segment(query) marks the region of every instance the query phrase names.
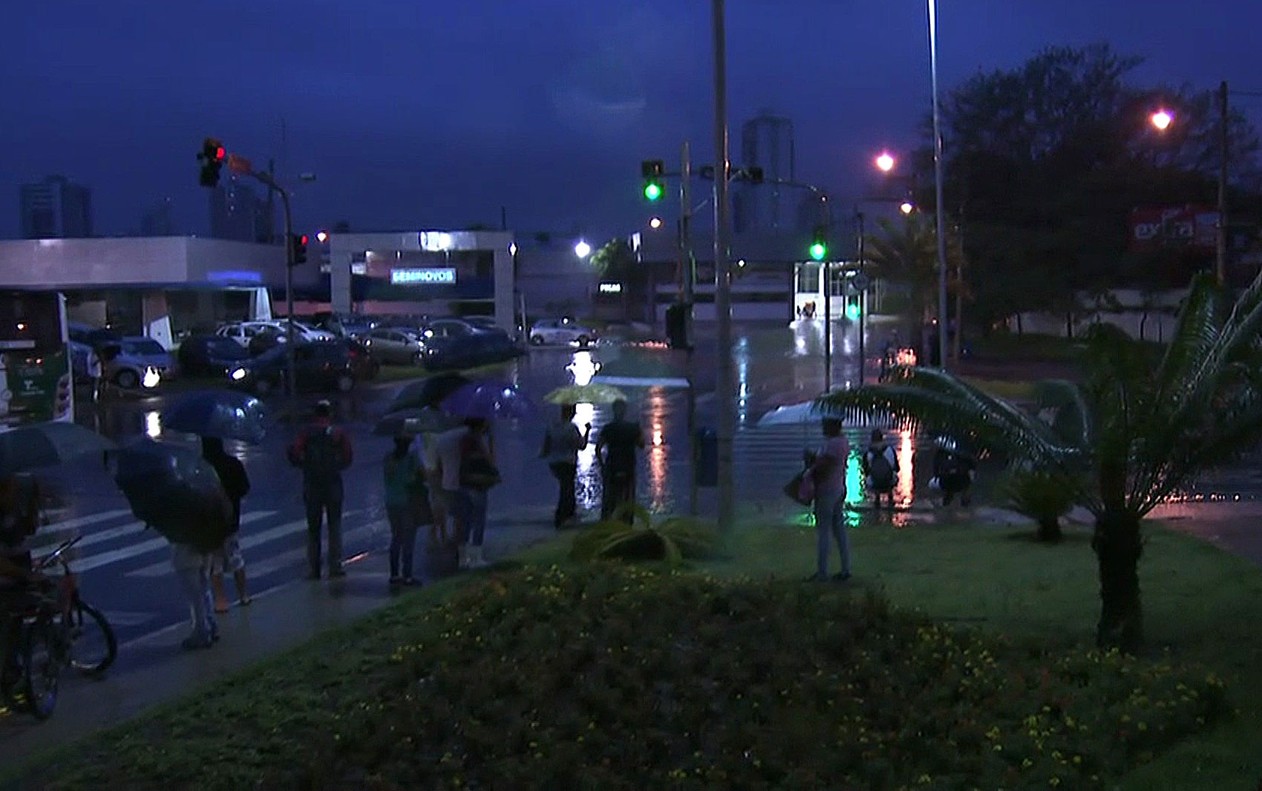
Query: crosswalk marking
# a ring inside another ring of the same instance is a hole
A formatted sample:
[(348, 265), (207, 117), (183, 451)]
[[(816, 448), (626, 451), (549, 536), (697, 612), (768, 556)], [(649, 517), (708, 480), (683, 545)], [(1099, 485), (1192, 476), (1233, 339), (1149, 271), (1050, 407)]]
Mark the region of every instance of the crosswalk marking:
[[(306, 546), (298, 548), (270, 556), (253, 564), (247, 557), (247, 574), (256, 579), (271, 573), (301, 564), (305, 567), (306, 559)], [(389, 532), (386, 520), (377, 520), (343, 532), (343, 550), (353, 542), (369, 538), (381, 531)]]
[[(102, 553), (82, 558), (74, 562), (73, 569), (78, 573), (83, 573), (125, 559), (141, 555), (168, 546), (168, 540), (162, 536)], [(271, 517), (276, 511), (257, 511), (242, 515), (242, 521), (243, 525)]]
[[(247, 550), (251, 549), (284, 536), (306, 530), (306, 518), (292, 521), (243, 537), (240, 542), (242, 549)], [(145, 566), (127, 573), (126, 576), (131, 577), (149, 578), (163, 576), (171, 572), (171, 567), (169, 561), (162, 561)], [(359, 516), (364, 512), (356, 510), (348, 512), (343, 515), (344, 522)], [(244, 516), (242, 520), (243, 525), (248, 522)], [(246, 565), (250, 566), (248, 556)], [(276, 512), (266, 512), (270, 515)]]
[[(32, 537), (31, 548), (37, 551), (47, 548), (51, 548), (74, 536), (74, 533), (84, 526), (105, 522), (132, 514), (129, 509), (116, 509), (48, 524), (40, 527), (36, 534)], [(78, 546), (82, 546), (97, 534), (93, 534), (81, 541)]]

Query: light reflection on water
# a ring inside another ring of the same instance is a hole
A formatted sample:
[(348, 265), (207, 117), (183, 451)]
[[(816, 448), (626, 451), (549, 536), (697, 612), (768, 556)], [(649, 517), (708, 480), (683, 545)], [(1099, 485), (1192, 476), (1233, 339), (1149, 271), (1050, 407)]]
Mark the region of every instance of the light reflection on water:
[(651, 512), (659, 512), (666, 509), (668, 500), (668, 447), (665, 442), (666, 400), (663, 388), (655, 387), (648, 391), (645, 407), (649, 428), (646, 452), (648, 465), (648, 493)]

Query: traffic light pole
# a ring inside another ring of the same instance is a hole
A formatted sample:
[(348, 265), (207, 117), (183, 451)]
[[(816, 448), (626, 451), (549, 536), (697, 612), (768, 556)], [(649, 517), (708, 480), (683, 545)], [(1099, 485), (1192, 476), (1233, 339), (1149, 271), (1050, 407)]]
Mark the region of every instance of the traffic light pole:
[(729, 180), (730, 174), (729, 139), (727, 122), (725, 0), (712, 0), (712, 21), (714, 44), (714, 140), (715, 144), (714, 217), (715, 306), (717, 325), (717, 355), (716, 388), (718, 415), (716, 436), (717, 454), (717, 520), (720, 533), (730, 535), (734, 527), (735, 501), (733, 466), (733, 447), (735, 428), (735, 383), (732, 348), (731, 305), (731, 274), (729, 256)]
[(281, 197), (284, 220), (284, 235), (286, 255), (285, 280), (286, 302), (286, 379), (291, 407), (290, 414), (291, 420), (295, 415), (293, 407), (296, 402), (296, 370), (294, 324), (293, 278), (294, 258), (291, 208), (288, 192), (279, 186), (271, 175), (250, 170), (249, 174)]
[[(863, 288), (860, 292), (860, 313), (858, 325), (858, 354), (859, 358), (858, 375), (858, 381), (861, 388), (865, 383), (865, 367), (866, 363), (865, 348), (865, 329), (867, 313), (866, 294), (867, 289)], [(857, 236), (857, 249), (859, 272), (863, 273), (865, 269), (865, 220), (864, 215), (856, 206), (855, 213)]]
[(685, 141), (681, 147), (679, 242), (681, 259), (682, 301), (684, 305), (684, 333), (686, 361), (686, 377), (688, 382), (687, 399), (687, 424), (694, 462), (690, 469), (689, 514), (695, 517), (698, 512), (698, 476), (697, 465), (699, 452), (695, 421), (696, 403), (695, 389), (692, 316), (695, 287), (695, 262), (692, 249), (690, 228), (692, 211), (690, 192), (691, 162), (689, 142)]

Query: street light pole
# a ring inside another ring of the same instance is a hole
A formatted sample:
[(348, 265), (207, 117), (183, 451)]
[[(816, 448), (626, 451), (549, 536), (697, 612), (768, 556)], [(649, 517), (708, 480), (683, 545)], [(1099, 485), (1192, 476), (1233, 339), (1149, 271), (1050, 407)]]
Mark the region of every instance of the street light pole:
[[(860, 313), (858, 325), (858, 354), (859, 358), (858, 375), (858, 382), (861, 387), (865, 384), (865, 366), (866, 362), (865, 349), (865, 328), (867, 312), (866, 291), (866, 282), (864, 288), (860, 291)], [(864, 274), (865, 266), (865, 221), (864, 214), (856, 206), (855, 213), (857, 232), (857, 246), (858, 270), (860, 274)]]
[(713, 190), (714, 200), (714, 218), (715, 305), (717, 325), (717, 360), (716, 383), (718, 415), (716, 437), (717, 463), (717, 520), (720, 533), (731, 533), (734, 521), (734, 489), (732, 452), (735, 428), (735, 420), (733, 399), (735, 387), (733, 366), (730, 293), (731, 273), (728, 259), (730, 158), (726, 100), (725, 0), (712, 0), (712, 21), (714, 44), (714, 136), (716, 164)]
[(941, 130), (937, 64), (937, 45), (936, 0), (927, 0), (931, 66), (932, 118), (934, 141), (935, 200), (938, 283), (938, 344), (939, 366), (943, 371), (947, 370), (947, 264), (944, 207), (943, 164), (943, 139)]
[(1220, 83), (1218, 94), (1220, 159), (1219, 163), (1217, 203), (1218, 219), (1216, 238), (1216, 279), (1219, 286), (1224, 287), (1226, 282), (1227, 236), (1227, 180), (1229, 153), (1228, 118), (1228, 84), (1225, 80)]

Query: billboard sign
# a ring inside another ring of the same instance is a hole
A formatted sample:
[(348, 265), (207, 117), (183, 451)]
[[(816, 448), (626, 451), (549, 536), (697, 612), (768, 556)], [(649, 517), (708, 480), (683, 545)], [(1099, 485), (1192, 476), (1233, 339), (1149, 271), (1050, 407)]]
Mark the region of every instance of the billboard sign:
[(1219, 214), (1214, 210), (1204, 206), (1188, 205), (1172, 207), (1138, 207), (1132, 210), (1130, 217), (1130, 248), (1135, 251), (1148, 251), (1169, 247), (1180, 247), (1209, 252), (1215, 249)]
[(395, 285), (452, 285), (456, 283), (456, 269), (452, 267), (432, 267), (430, 268), (398, 268), (390, 270), (390, 284)]

